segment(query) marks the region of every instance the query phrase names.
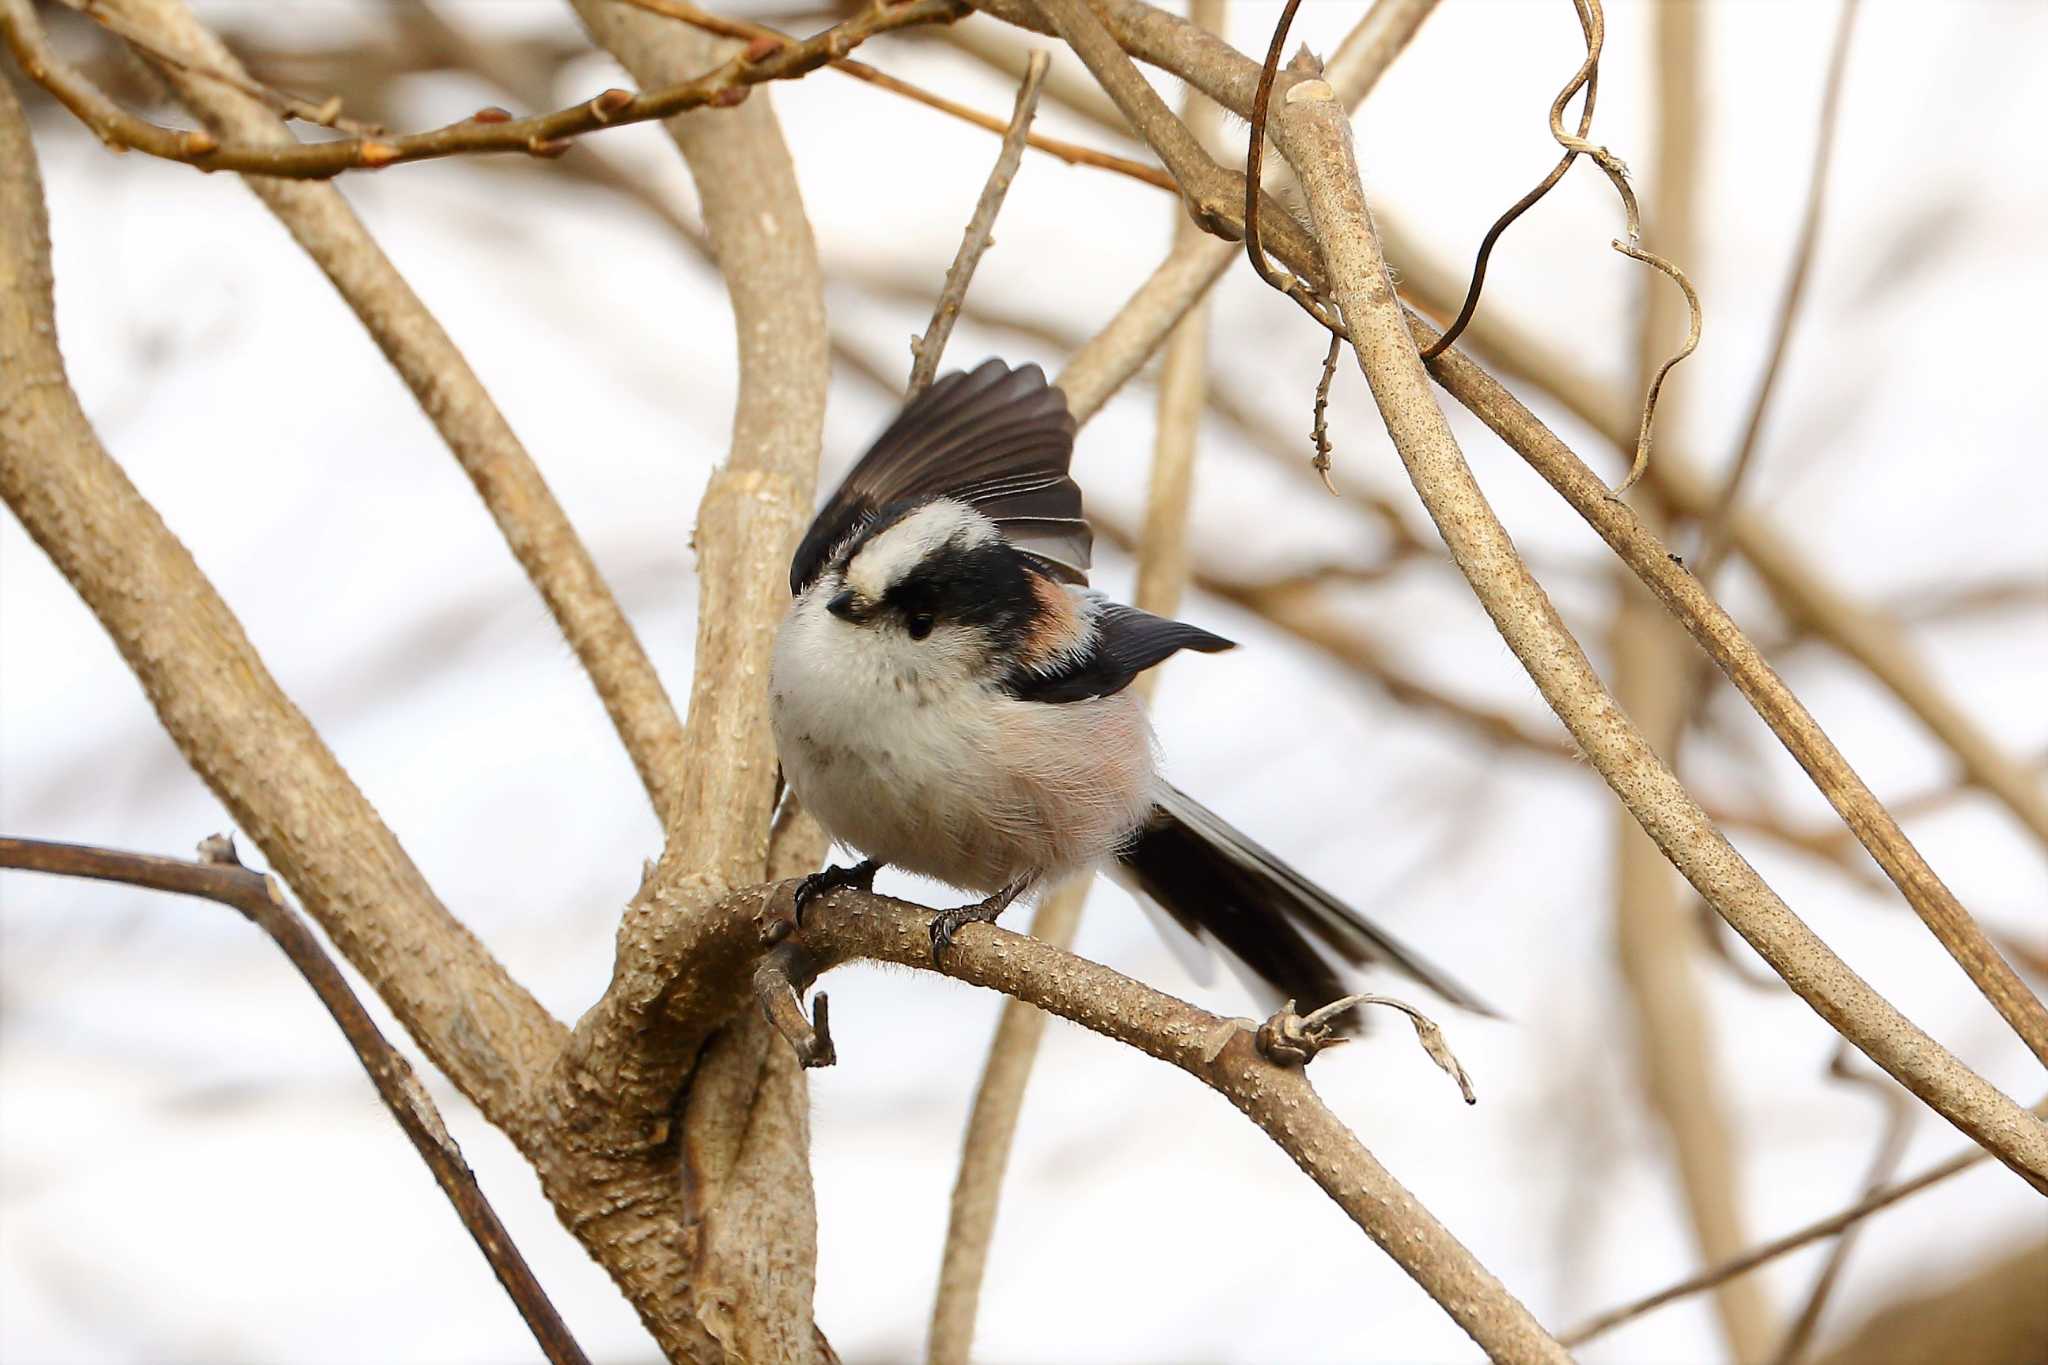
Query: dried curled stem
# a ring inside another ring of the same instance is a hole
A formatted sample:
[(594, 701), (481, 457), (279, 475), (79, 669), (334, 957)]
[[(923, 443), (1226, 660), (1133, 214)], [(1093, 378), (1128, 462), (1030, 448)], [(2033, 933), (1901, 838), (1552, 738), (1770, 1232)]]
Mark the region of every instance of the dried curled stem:
[(1420, 1010), (1396, 997), (1357, 992), (1325, 1005), (1304, 1016), (1295, 1013), (1295, 1001), (1289, 1000), (1257, 1029), (1256, 1042), (1260, 1052), (1281, 1066), (1304, 1066), (1321, 1052), (1351, 1040), (1337, 1031), (1336, 1020), (1359, 1005), (1371, 1005), (1395, 1009), (1408, 1017), (1425, 1052), (1458, 1086), (1467, 1105), (1477, 1104), (1477, 1097), (1469, 1076), (1450, 1048), (1438, 1025)]
[[(1632, 488), (1646, 472), (1650, 455), (1652, 423), (1662, 384), (1671, 370), (1695, 351), (1701, 337), (1702, 315), (1695, 287), (1676, 264), (1641, 247), (1641, 214), (1625, 165), (1606, 148), (1588, 141), (1597, 97), (1599, 60), (1604, 43), (1604, 15), (1598, 0), (1574, 0), (1586, 46), (1586, 54), (1579, 68), (1554, 99), (1549, 112), (1549, 130), (1566, 153), (1541, 181), (1497, 219), (1482, 239), (1465, 299), (1455, 319), (1422, 354), (1424, 361), (1432, 361), (1462, 335), (1477, 309), (1492, 251), (1505, 230), (1556, 186), (1577, 156), (1586, 155), (1607, 175), (1622, 200), (1626, 220), (1625, 237), (1611, 242), (1614, 249), (1667, 275), (1681, 288), (1689, 310), (1688, 336), (1680, 349), (1663, 362), (1652, 375), (1642, 407), (1631, 470), (1614, 492), (1617, 497)], [(1563, 122), (1565, 110), (1582, 89), (1585, 94), (1576, 130), (1568, 133)]]

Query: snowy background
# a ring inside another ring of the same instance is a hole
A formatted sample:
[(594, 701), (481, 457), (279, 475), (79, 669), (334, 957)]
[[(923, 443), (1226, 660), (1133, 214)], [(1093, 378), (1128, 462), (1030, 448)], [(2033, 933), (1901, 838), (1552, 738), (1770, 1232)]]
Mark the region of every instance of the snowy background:
[[(334, 291), (236, 180), (102, 149), (45, 99), (34, 106), (55, 242), (59, 326), (73, 381), (103, 440), (232, 605), (269, 663), (450, 905), (551, 1010), (573, 1020), (608, 980), (614, 925), (659, 831), (595, 699), (451, 458)], [(8, 1361), (491, 1362), (533, 1359), (532, 1341), (318, 1005), (268, 943), (223, 908), (11, 873), (0, 888), (0, 1353)], [(1227, 603), (1194, 594), (1182, 613), (1244, 646), (1166, 669), (1157, 721), (1174, 778), (1454, 971), (1512, 1019), (1444, 1018), (1482, 1098), (1468, 1110), (1397, 1025), (1316, 1065), (1319, 1087), (1379, 1158), (1553, 1328), (1683, 1275), (1697, 1264), (1663, 1136), (1644, 1107), (1612, 944), (1612, 801), (1586, 766), (1478, 744)], [(1867, 4), (1852, 54), (1831, 201), (1805, 323), (1746, 493), (1842, 585), (1895, 607), (1979, 584), (2048, 585), (2048, 404), (2037, 322), (2047, 308), (2047, 6), (2006, 0), (1927, 6)], [(1245, 1121), (1182, 1074), (1056, 1022), (1028, 1099), (991, 1263), (977, 1353), (990, 1361), (1468, 1361), (1472, 1343)], [(529, 162), (437, 162), (344, 179), (345, 193), (481, 374), (608, 574), (679, 703), (694, 640), (693, 507), (727, 442), (735, 363), (722, 283), (646, 206)], [(921, 1353), (959, 1136), (998, 1000), (925, 974), (851, 968), (831, 978), (841, 1065), (812, 1075), (821, 1325), (848, 1361), (900, 1361)], [(0, 519), (0, 830), (176, 854), (229, 821), (175, 752), (97, 625), (12, 518)], [(1799, 216), (1834, 5), (1719, 3), (1710, 10), (1701, 259), (1687, 261), (1708, 309), (1705, 346), (1673, 379), (1666, 440), (1724, 467), (1747, 406)], [(1543, 111), (1580, 54), (1570, 5), (1447, 0), (1358, 118), (1369, 191), (1439, 261), (1462, 270), (1485, 225), (1552, 162)], [(822, 71), (773, 91), (825, 259), (834, 332), (900, 374), (996, 147), (987, 134)], [(1761, 1240), (1852, 1202), (1883, 1123), (1870, 1094), (1825, 1078), (1835, 1036), (1797, 1000), (1702, 960), (1753, 1236)], [(1149, 187), (1034, 155), (1011, 194), (973, 304), (1015, 325), (966, 320), (948, 356), (1061, 364), (1166, 251), (1174, 208)], [(2039, 1098), (2040, 1070), (1898, 899), (1765, 839), (1737, 838), (1775, 887), (1860, 973), (2010, 1095)], [(1621, 389), (1647, 274), (1607, 249), (1619, 211), (1585, 166), (1505, 240), (1486, 304), (1565, 339)], [(1194, 540), (1205, 563), (1244, 578), (1374, 554), (1378, 532), (1215, 421), (1205, 427)], [(1872, 1223), (1822, 1329), (1949, 1278), (2048, 1227), (2036, 1198), (1988, 1163)], [(1455, 573), (1436, 560), (1351, 592), (1345, 604), (1409, 673), (1558, 733)], [(1966, 710), (2019, 756), (2048, 747), (2048, 622), (2032, 600), (1913, 619), (1914, 647)], [(603, 1362), (654, 1359), (637, 1319), (553, 1216), (517, 1154), (435, 1076), (435, 1094), (493, 1200), (586, 1348)], [(2002, 806), (1968, 794), (1907, 828), (1988, 927), (2048, 954), (2048, 860)], [(1474, 468), (1598, 663), (1615, 590), (1603, 548), (1516, 458), (1454, 410)], [(1775, 657), (1880, 796), (1905, 796), (1952, 780), (1945, 752), (1862, 673), (1810, 642)], [(1305, 431), (1321, 340), (1241, 268), (1216, 296), (1218, 380), (1290, 432)], [(1686, 769), (1712, 802), (1820, 821), (1826, 807), (1745, 707), (1723, 687)], [(1135, 383), (1083, 432), (1076, 470), (1092, 501), (1135, 523), (1150, 449), (1153, 391)], [(1649, 11), (1613, 4), (1596, 133), (1649, 180)], [(1099, 886), (1078, 951), (1234, 1014), (1250, 1007), (1232, 981), (1197, 987), (1120, 891)], [(281, 46), (374, 42), (382, 6), (201, 4), (223, 31)], [(1354, 367), (1344, 365), (1331, 408), (1340, 486), (1395, 495), (1424, 527)], [(1710, 1361), (1721, 1352), (1708, 1300), (1693, 1297), (1586, 1348), (1588, 1361)], [(889, 39), (861, 56), (987, 110), (1008, 110), (1011, 86), (938, 42)], [(612, 160), (687, 218), (696, 202), (679, 157), (654, 127), (604, 132), (570, 155)], [(449, 0), (444, 12), (479, 35), (575, 40), (565, 9), (547, 0)], [(447, 76), (400, 80), (378, 118), (399, 129), (441, 123), (504, 94)], [(892, 400), (851, 370), (834, 381), (826, 476), (854, 457)], [(1761, 639), (1784, 629), (1754, 578), (1732, 567), (1723, 596)], [(1817, 1247), (1762, 1272), (1772, 1301), (1793, 1311), (1819, 1263)], [(1363, 6), (1309, 3), (1296, 34), (1328, 52)], [(624, 79), (595, 55), (559, 73), (564, 102)], [(1599, 469), (1618, 477), (1614, 452), (1515, 383)], [(1905, 1171), (1957, 1150), (1962, 1138), (1923, 1115)], [(1278, 6), (1241, 0), (1230, 36), (1260, 51)], [(1103, 133), (1048, 105), (1045, 129), (1112, 146)], [(1105, 549), (1100, 585), (1127, 595), (1131, 562)]]

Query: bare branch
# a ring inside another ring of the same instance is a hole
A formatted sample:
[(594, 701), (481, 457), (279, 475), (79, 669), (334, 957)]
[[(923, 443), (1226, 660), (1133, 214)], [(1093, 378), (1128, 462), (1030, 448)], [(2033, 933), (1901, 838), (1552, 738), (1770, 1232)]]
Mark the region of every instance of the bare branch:
[(288, 906), (276, 881), (242, 866), (228, 837), (215, 836), (201, 845), (204, 862), (189, 862), (93, 847), (0, 837), (0, 867), (115, 882), (211, 900), (237, 910), (271, 938), (312, 990), (350, 1044), (386, 1106), (433, 1175), (552, 1365), (588, 1365), (588, 1360), (495, 1213), (426, 1090), (403, 1055), (384, 1038), (318, 940)]
[(1793, 265), (1780, 300), (1775, 327), (1732, 463), (1704, 521), (1695, 573), (1710, 588), (1730, 547), (1730, 512), (1749, 471), (1800, 313), (1822, 222), (1848, 54), (1860, 0), (1842, 0), (1825, 79), (1814, 157), (1793, 256)]
[[(1946, 691), (1915, 654), (1898, 622), (1879, 608), (1857, 601), (1761, 514), (1736, 507), (1729, 516), (1730, 539), (1786, 612), (1868, 671), (1950, 751), (1968, 778), (2001, 801), (2044, 847), (2048, 847), (2048, 786), (1999, 745)], [(1507, 320), (1489, 314), (1473, 324), (1472, 343), (1518, 373), (1532, 376), (1575, 417), (1624, 450), (1633, 437), (1615, 416), (1607, 384), (1553, 347)], [(1854, 802), (1877, 806), (1855, 819), (1843, 817), (1918, 912), (1927, 893), (1918, 887), (1934, 875), (1851, 773), (1842, 792)], [(1716, 487), (1690, 459), (1666, 457), (1651, 476), (1656, 487), (1671, 499), (1674, 510), (1697, 519), (1711, 513)], [(1449, 298), (1424, 256), (1414, 249), (1403, 252), (1406, 288), (1429, 310), (1448, 310)], [(1468, 363), (1455, 380), (1442, 370), (1438, 376), (1455, 398), (1481, 416), (1500, 386)], [(1814, 769), (1768, 708), (1751, 697), (1752, 704), (1812, 775)], [(1542, 472), (1545, 455), (1527, 439), (1503, 434), (1508, 443)], [(1840, 812), (1830, 776), (1814, 780)], [(1640, 577), (1655, 568), (1623, 555)], [(1726, 673), (1732, 665), (1706, 645)], [(1583, 516), (1589, 507), (1567, 495)], [(1894, 840), (1903, 846), (1879, 851)]]
[(1306, 84), (1295, 87), (1275, 118), (1275, 138), (1302, 177), (1334, 287), (1363, 369), (1404, 464), (1457, 562), (1502, 635), (1603, 777), (1683, 874), (1829, 1023), (1945, 1117), (2048, 1193), (2048, 1130), (1909, 1021), (1829, 950), (1731, 847), (1614, 702), (1520, 558), (1478, 487), (1432, 394), (1406, 319), (1392, 288), (1359, 184), (1348, 123), (1333, 97)]
[(802, 41), (758, 54), (743, 50), (702, 75), (638, 92), (614, 89), (552, 113), (513, 120), (494, 110), (433, 130), (389, 138), (352, 137), (310, 144), (255, 145), (221, 141), (210, 133), (161, 127), (122, 109), (52, 50), (28, 0), (0, 0), (0, 28), (25, 72), (65, 104), (106, 143), (209, 170), (228, 170), (275, 177), (323, 179), (343, 172), (471, 153), (512, 152), (547, 157), (566, 152), (573, 138), (596, 130), (665, 118), (698, 107), (728, 108), (742, 102), (755, 84), (799, 77), (844, 55), (869, 37), (909, 26), (950, 22), (967, 11), (964, 0), (909, 0), (900, 4), (871, 6), (845, 22)]
[[(957, 937), (938, 969), (931, 966), (928, 908), (852, 890), (838, 890), (808, 906), (802, 926), (774, 949), (776, 978), (799, 990), (833, 966), (856, 960), (875, 960), (928, 970), (1013, 996), (1184, 1070), (1222, 1095), (1255, 1123), (1496, 1360), (1561, 1361), (1568, 1358), (1520, 1303), (1373, 1158), (1314, 1091), (1302, 1066), (1278, 1066), (1259, 1051), (1252, 1021), (1223, 1019), (1037, 939), (984, 924), (970, 926)], [(735, 892), (723, 907), (730, 933), (749, 938), (787, 906), (794, 887), (786, 883)], [(778, 1011), (779, 1017), (799, 1022), (801, 1011)]]
[[(1609, 495), (1603, 483), (1541, 422), (1477, 365), (1454, 348), (1430, 364), (1434, 377), (1551, 483), (1692, 634), (1793, 755), (1927, 925), (2037, 1056), (2048, 1062), (2048, 1015), (1827, 735), (1721, 607), (1630, 509)], [(1435, 329), (1411, 316), (1410, 323), (1418, 340), (1434, 339)]]
[(364, 974), (430, 1058), (489, 1119), (524, 1146), (538, 1137), (538, 1119), (525, 1102), (527, 1088), (558, 1051), (566, 1032), (440, 903), (415, 865), (301, 713), (278, 687), (236, 620), (184, 548), (102, 448), (65, 377), (53, 315), (47, 226), (33, 148), (11, 91), (0, 91), (0, 494), (99, 619), (142, 686), (172, 740), (349, 961)]
[(992, 242), (994, 223), (1022, 159), (1025, 142), (1037, 106), (1040, 88), (1050, 65), (1050, 54), (1034, 51), (1018, 91), (1012, 117), (997, 161), (986, 181), (955, 258), (947, 272), (942, 291), (925, 334), (911, 342), (914, 363), (905, 394), (913, 399), (933, 382), (944, 349), (980, 259)]
[[(696, 996), (745, 987), (752, 974), (751, 950), (718, 936), (716, 903), (729, 887), (756, 882), (767, 869), (776, 786), (767, 688), (774, 626), (787, 608), (787, 562), (810, 512), (830, 369), (822, 277), (792, 162), (769, 100), (758, 98), (730, 111), (681, 114), (665, 124), (688, 164), (733, 307), (740, 374), (730, 457), (708, 483), (695, 530), (701, 593), (681, 812), (661, 861), (622, 917), (612, 985), (580, 1022), (545, 1090), (600, 1178), (588, 1209), (595, 1235), (626, 1258), (610, 1263), (666, 1349), (699, 1358), (831, 1359), (812, 1319), (817, 1227), (808, 1167), (807, 1095), (800, 1065), (778, 1047), (765, 1021), (692, 1010)], [(576, 0), (583, 22), (643, 85), (661, 85), (724, 55), (732, 44), (610, 0)], [(807, 821), (785, 838), (781, 857), (822, 851)], [(631, 1251), (670, 1236), (686, 1262)]]
[[(454, 342), (368, 232), (336, 187), (251, 176), (247, 185), (306, 250), (365, 326), (457, 459), (593, 683), (664, 828), (674, 820), (683, 763), (683, 728), (651, 661), (592, 558), (532, 459)], [(196, 20), (183, 0), (99, 0), (98, 10), (148, 42), (145, 55), (173, 59), (166, 74), (185, 102), (221, 136), (255, 147), (297, 146), (281, 120), (260, 101), (195, 70), (245, 77), (233, 54)]]

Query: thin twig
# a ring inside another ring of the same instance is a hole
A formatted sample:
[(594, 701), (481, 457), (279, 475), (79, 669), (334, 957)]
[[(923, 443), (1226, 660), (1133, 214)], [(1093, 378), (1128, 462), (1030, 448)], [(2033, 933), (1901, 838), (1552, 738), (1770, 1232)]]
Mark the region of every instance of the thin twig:
[(1332, 331), (1314, 398), (1311, 437), (1315, 452), (1310, 464), (1328, 493), (1336, 497), (1338, 492), (1331, 478), (1332, 452), (1327, 429), (1327, 407), (1344, 339), (1342, 335)]
[(1860, 0), (1843, 0), (1830, 53), (1809, 184), (1793, 255), (1793, 266), (1779, 304), (1774, 332), (1739, 441), (1736, 456), (1704, 520), (1694, 573), (1710, 588), (1731, 546), (1731, 514), (1740, 489), (1751, 467), (1803, 303), (1822, 223), (1847, 60)]
[(1029, 128), (1036, 111), (1042, 82), (1051, 63), (1049, 53), (1034, 51), (1016, 97), (1013, 113), (997, 160), (986, 181), (953, 262), (946, 273), (943, 289), (925, 334), (910, 343), (914, 361), (905, 397), (914, 398), (932, 384), (945, 346), (982, 255), (992, 243), (994, 223), (1022, 159)]
[[(1699, 1272), (1662, 1289), (1602, 1313), (1559, 1336), (1567, 1348), (1575, 1348), (1622, 1325), (1677, 1300), (1712, 1288), (1720, 1283), (1837, 1233), (1919, 1192), (1985, 1162), (1992, 1154), (1979, 1147), (1968, 1148), (1912, 1177), (1869, 1194), (1851, 1206)], [(2048, 1113), (2048, 1099), (2034, 1105), (2035, 1114)]]
[(751, 47), (692, 80), (638, 92), (610, 88), (593, 98), (547, 114), (512, 120), (497, 109), (436, 129), (390, 138), (353, 137), (317, 143), (267, 146), (222, 142), (209, 132), (162, 127), (122, 109), (52, 49), (29, 0), (0, 0), (0, 28), (25, 72), (70, 109), (106, 143), (208, 170), (229, 170), (283, 178), (326, 178), (342, 172), (464, 154), (514, 152), (549, 158), (567, 151), (574, 137), (601, 129), (660, 119), (694, 108), (735, 106), (755, 84), (799, 77), (838, 58), (873, 35), (917, 25), (951, 22), (967, 12), (966, 0), (909, 0), (903, 4), (869, 6), (841, 24), (801, 41), (756, 54)]
[[(1883, 1076), (1858, 1072), (1853, 1066), (1851, 1053), (1846, 1044), (1839, 1046), (1828, 1071), (1835, 1078), (1869, 1088), (1886, 1109), (1884, 1132), (1863, 1183), (1863, 1198), (1869, 1198), (1892, 1183), (1904, 1159), (1917, 1111), (1910, 1098)], [(1771, 1365), (1794, 1365), (1808, 1345), (1821, 1314), (1863, 1226), (1860, 1222), (1849, 1225), (1837, 1236), (1801, 1310), (1785, 1333), (1782, 1342), (1771, 1358)]]
[(338, 94), (316, 102), (252, 79), (245, 74), (208, 66), (171, 51), (95, 0), (66, 0), (79, 5), (83, 13), (155, 62), (185, 73), (224, 86), (262, 102), (279, 116), (323, 126), (366, 138), (382, 137), (387, 131), (383, 126), (342, 116), (342, 101)]
[[(832, 69), (994, 133), (1003, 134), (1008, 126), (1003, 120), (937, 94), (851, 57), (829, 62)], [(1106, 170), (1170, 191), (1178, 189), (1171, 176), (1159, 168), (1095, 148), (1032, 132), (1027, 138), (1028, 146), (1070, 164)], [(717, 34), (758, 42), (789, 44), (797, 40), (767, 25), (710, 13), (681, 0), (622, 0), (628, 4)]]
[[(1038, 1007), (1014, 996), (1005, 1000), (975, 1094), (961, 1146), (961, 1159), (949, 1200), (948, 1221), (927, 1346), (928, 1365), (964, 1365), (969, 1360), (1001, 1193), (1026, 1090), (1049, 1016)], [(1057, 889), (1038, 907), (1030, 924), (1030, 938), (1061, 949), (1071, 947), (1093, 878), (1079, 878)]]
[(410, 1064), (382, 1035), (318, 940), (288, 905), (276, 880), (242, 866), (228, 837), (216, 836), (201, 844), (201, 863), (78, 845), (0, 836), (0, 867), (119, 883), (210, 900), (237, 910), (270, 937), (313, 991), (350, 1044), (385, 1105), (423, 1159), (552, 1365), (588, 1365), (588, 1360), (502, 1224)]
[[(1260, 237), (1260, 201), (1262, 197), (1264, 153), (1271, 96), (1279, 65), (1279, 57), (1301, 0), (1287, 0), (1273, 33), (1252, 104), (1247, 150), (1243, 215), (1246, 253), (1258, 275), (1272, 288), (1295, 301), (1309, 315), (1332, 333), (1331, 355), (1335, 356), (1338, 343), (1346, 334), (1334, 307), (1297, 275), (1276, 269), (1267, 257)], [(1329, 484), (1327, 452), (1318, 438), (1317, 470), (1334, 495), (1334, 486)], [(1333, 370), (1335, 361), (1326, 359), (1325, 376)]]

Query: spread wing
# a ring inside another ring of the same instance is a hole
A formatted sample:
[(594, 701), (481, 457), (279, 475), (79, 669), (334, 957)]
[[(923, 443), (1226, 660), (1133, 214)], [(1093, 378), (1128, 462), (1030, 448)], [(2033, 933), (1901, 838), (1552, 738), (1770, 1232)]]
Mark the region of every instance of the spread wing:
[(1082, 512), (1080, 491), (1068, 475), (1076, 426), (1062, 392), (1049, 384), (1036, 364), (1014, 369), (992, 358), (971, 371), (949, 373), (910, 402), (875, 442), (819, 511), (791, 563), (791, 593), (798, 594), (824, 570), (833, 549), (870, 517), (893, 504), (945, 495), (968, 503), (996, 523), (1006, 539), (1062, 581), (1086, 584), (1093, 536)]
[(1022, 699), (1050, 703), (1070, 702), (1119, 693), (1139, 674), (1184, 648), (1212, 654), (1234, 647), (1233, 642), (1195, 626), (1097, 598), (1093, 637), (1087, 651), (1061, 659), (1050, 672), (1020, 671), (1008, 680), (1009, 691)]

